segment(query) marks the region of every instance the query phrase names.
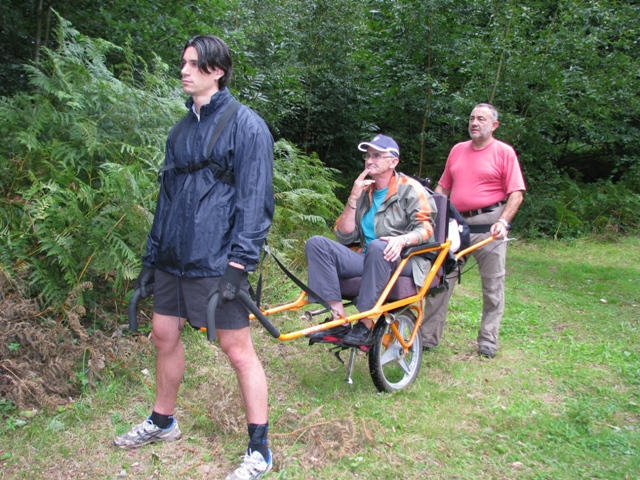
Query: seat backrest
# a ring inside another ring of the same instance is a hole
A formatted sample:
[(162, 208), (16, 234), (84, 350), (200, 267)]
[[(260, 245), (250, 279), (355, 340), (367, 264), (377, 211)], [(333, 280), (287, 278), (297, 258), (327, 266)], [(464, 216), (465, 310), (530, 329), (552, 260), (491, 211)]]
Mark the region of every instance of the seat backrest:
[(448, 200), (446, 196), (438, 193), (432, 193), (432, 196), (436, 205), (437, 211), (434, 221), (434, 238), (437, 243), (442, 243), (446, 241), (447, 236), (448, 218), (449, 218), (448, 211)]

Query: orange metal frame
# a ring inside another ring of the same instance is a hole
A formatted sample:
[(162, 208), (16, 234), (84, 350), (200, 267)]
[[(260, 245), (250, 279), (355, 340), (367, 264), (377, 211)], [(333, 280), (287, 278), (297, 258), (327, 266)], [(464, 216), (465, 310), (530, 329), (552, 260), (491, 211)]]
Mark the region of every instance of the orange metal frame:
[[(402, 258), (378, 300), (372, 309), (335, 320), (288, 333), (281, 333), (277, 340), (287, 341), (340, 325), (346, 322), (352, 323), (365, 318), (378, 319), (400, 309), (409, 308), (414, 311), (417, 320), (408, 341), (404, 339), (394, 323), (391, 324), (391, 329), (406, 353), (413, 344), (419, 331), (423, 316), (422, 300), (428, 292), (430, 286), (444, 262), (450, 250), (451, 242), (448, 240), (441, 244), (427, 244), (423, 248), (413, 247), (408, 255)], [(431, 252), (438, 252), (436, 259), (434, 260), (423, 285), (415, 295), (386, 303), (387, 298), (406, 264), (412, 256), (425, 254)], [(293, 302), (268, 309), (259, 309), (266, 316), (288, 311), (296, 311), (309, 304), (306, 293), (302, 291)], [(454, 255), (456, 260), (493, 241), (495, 237), (491, 236), (486, 239)], [(250, 319), (256, 319), (255, 315), (251, 314)]]

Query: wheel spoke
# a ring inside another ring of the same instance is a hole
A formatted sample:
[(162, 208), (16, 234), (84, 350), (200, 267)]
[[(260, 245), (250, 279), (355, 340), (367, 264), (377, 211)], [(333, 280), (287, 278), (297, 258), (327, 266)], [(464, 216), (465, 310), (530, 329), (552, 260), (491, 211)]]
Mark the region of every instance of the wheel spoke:
[(398, 357), (399, 350), (400, 344), (395, 340), (385, 351), (380, 358), (380, 364), (383, 366), (391, 362), (397, 361)]
[(411, 374), (411, 370), (409, 365), (406, 360), (406, 356), (403, 356), (396, 361), (399, 366), (405, 373), (407, 375)]

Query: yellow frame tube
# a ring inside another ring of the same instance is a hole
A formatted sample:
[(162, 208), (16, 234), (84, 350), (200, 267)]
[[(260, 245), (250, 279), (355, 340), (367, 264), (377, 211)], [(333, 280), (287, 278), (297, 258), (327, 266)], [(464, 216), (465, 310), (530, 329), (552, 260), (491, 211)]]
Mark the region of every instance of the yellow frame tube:
[[(352, 323), (367, 318), (371, 318), (376, 322), (379, 317), (387, 314), (391, 311), (408, 306), (417, 312), (415, 326), (409, 339), (406, 343), (395, 324), (391, 324), (391, 329), (406, 353), (415, 340), (422, 322), (423, 312), (421, 301), (426, 295), (430, 286), (446, 258), (452, 243), (448, 240), (441, 244), (412, 252), (409, 256), (402, 258), (400, 262), (373, 308), (367, 311), (355, 314), (293, 332), (279, 335), (278, 340), (287, 341), (338, 326), (347, 322)], [(388, 303), (384, 303), (406, 264), (413, 256), (439, 250), (438, 255), (432, 264), (424, 283), (415, 295)], [(296, 311), (309, 304), (306, 294), (303, 290), (293, 302), (268, 309), (259, 309), (266, 316), (286, 311)], [(454, 258), (458, 260), (473, 251), (493, 241), (495, 237), (491, 236), (486, 239), (471, 246), (456, 254)], [(250, 313), (250, 319), (254, 320), (255, 316)], [(411, 306), (414, 302), (418, 305)]]

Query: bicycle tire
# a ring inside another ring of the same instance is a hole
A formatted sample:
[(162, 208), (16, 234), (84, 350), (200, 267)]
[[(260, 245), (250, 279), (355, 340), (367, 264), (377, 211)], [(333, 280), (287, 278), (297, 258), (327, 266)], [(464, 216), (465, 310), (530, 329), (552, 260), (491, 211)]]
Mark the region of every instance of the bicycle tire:
[[(390, 325), (381, 317), (374, 328), (374, 340), (369, 353), (369, 369), (374, 384), (380, 392), (389, 392), (401, 390), (409, 385), (416, 379), (420, 369), (422, 358), (422, 348), (420, 336), (417, 335), (412, 345), (405, 354), (402, 346), (391, 329)], [(415, 324), (415, 316), (409, 309), (396, 316), (395, 323), (405, 342), (409, 340)]]

